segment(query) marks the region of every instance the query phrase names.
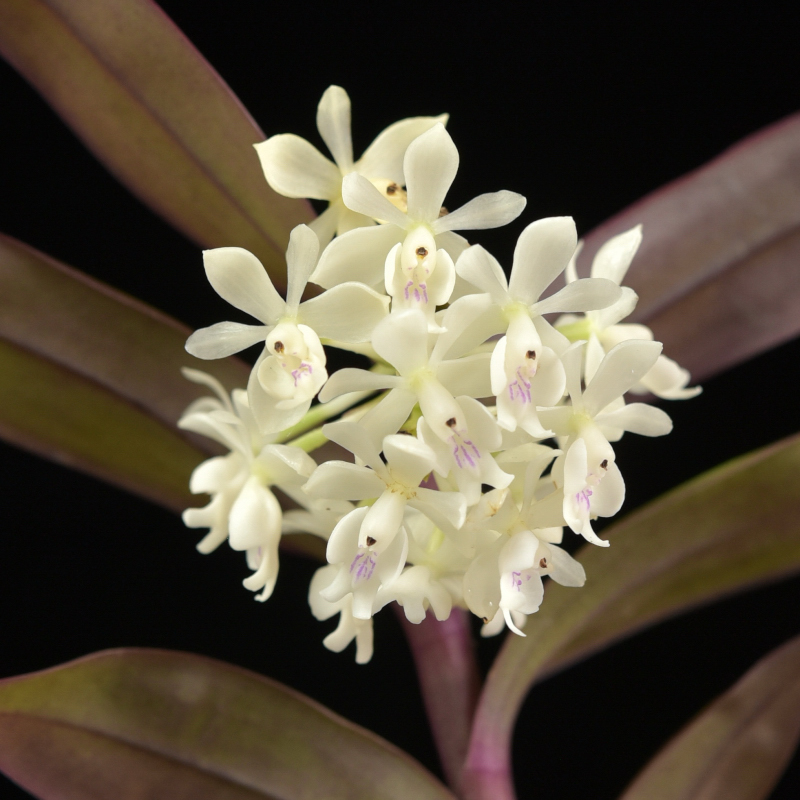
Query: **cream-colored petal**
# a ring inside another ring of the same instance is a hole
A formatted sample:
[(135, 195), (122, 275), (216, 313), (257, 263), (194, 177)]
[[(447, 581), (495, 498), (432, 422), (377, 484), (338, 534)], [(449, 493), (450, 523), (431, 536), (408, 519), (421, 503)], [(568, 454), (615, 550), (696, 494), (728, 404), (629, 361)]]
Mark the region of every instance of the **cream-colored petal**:
[(194, 356), (205, 360), (222, 358), (239, 352), (257, 343), (265, 341), (272, 326), (254, 326), (231, 322), (221, 322), (209, 327), (201, 329), (193, 333), (186, 342), (186, 351)]
[(639, 224), (626, 232), (616, 235), (602, 245), (595, 256), (593, 262), (591, 272), (592, 277), (609, 279), (620, 285), (624, 279), (630, 265), (642, 241), (642, 226)]
[(662, 350), (662, 343), (636, 340), (630, 340), (621, 343), (612, 349), (606, 356), (583, 394), (583, 403), (587, 414), (593, 417), (626, 392), (643, 377), (656, 361)]
[(442, 125), (438, 123), (412, 142), (407, 149), (404, 161), (404, 168), (408, 197), (407, 205), (409, 218), (415, 221), (432, 222), (438, 218), (446, 195), (455, 177), (459, 162), (458, 152), (450, 136)]
[(428, 325), (424, 314), (418, 310), (409, 310), (387, 316), (374, 328), (372, 340), (373, 346), (380, 357), (393, 366), (402, 375), (407, 375), (424, 366), (428, 359)]
[(342, 197), (345, 204), (349, 209), (377, 220), (383, 220), (405, 230), (409, 225), (409, 218), (388, 200), (369, 180), (362, 175), (354, 172), (345, 177), (342, 186)]
[(641, 403), (631, 403), (620, 409), (607, 414), (603, 414), (596, 417), (595, 422), (601, 426), (607, 426), (642, 435), (654, 437), (666, 435), (672, 431), (673, 425), (669, 416), (662, 410), (654, 406)]
[(345, 171), (352, 169), (353, 161), (353, 154), (351, 132), (351, 105), (349, 97), (344, 89), (338, 86), (332, 85), (324, 92), (317, 109), (317, 127), (323, 140), (327, 146), (340, 170)]
[(354, 343), (370, 341), (375, 326), (389, 313), (389, 298), (360, 283), (348, 282), (333, 287), (324, 293), (303, 303), (299, 310), (298, 319), (313, 329), (321, 338), (330, 339), (345, 343)]
[(488, 193), (480, 195), (454, 211), (444, 215), (433, 221), (432, 226), (435, 233), (457, 230), (465, 230), (488, 229), (500, 227), (509, 223), (518, 217), (524, 209), (527, 201), (521, 194), (504, 190), (496, 193)]
[(473, 245), (465, 250), (458, 259), (455, 265), (457, 274), (481, 291), (489, 294), (494, 302), (502, 307), (511, 301), (508, 291), (508, 282), (504, 272), (498, 261), (480, 245)]
[(509, 291), (512, 296), (528, 305), (536, 302), (543, 292), (566, 267), (577, 245), (577, 234), (574, 220), (570, 217), (552, 217), (538, 220), (527, 226), (520, 236), (515, 249), (511, 277), (509, 283)]
[(312, 145), (304, 139), (293, 134), (279, 134), (268, 139), (262, 143), (254, 145), (267, 181), (273, 190), (284, 196), (294, 198), (310, 198), (331, 201), (340, 196), (342, 175), (337, 166), (327, 159)]
[(438, 123), (447, 124), (448, 115), (444, 114), (437, 117), (422, 117), (408, 118), (397, 122), (384, 129), (369, 146), (355, 165), (356, 171), (369, 178), (385, 178), (404, 186), (403, 160), (407, 149), (412, 141)]
[(289, 314), (295, 315), (307, 283), (316, 266), (319, 249), (319, 240), (315, 232), (306, 225), (298, 225), (291, 231), (289, 244), (286, 255), (287, 271), (287, 290), (286, 307)]
[(558, 292), (543, 300), (532, 305), (530, 309), (532, 314), (541, 315), (550, 313), (577, 312), (591, 311), (607, 307), (619, 301), (622, 295), (622, 290), (614, 283), (606, 279), (590, 278), (575, 281), (568, 284)]
[(211, 285), (220, 296), (232, 305), (268, 325), (274, 324), (285, 312), (286, 304), (274, 287), (265, 269), (257, 257), (245, 249), (237, 247), (223, 247), (203, 252), (205, 272)]
[(359, 228), (339, 236), (330, 243), (321, 254), (318, 265), (311, 277), (311, 281), (327, 289), (347, 281), (357, 281), (372, 287), (380, 285), (383, 280), (385, 259), (392, 247), (404, 239), (404, 232), (393, 225), (377, 225), (373, 227)]
[(371, 470), (366, 467), (341, 461), (331, 461), (320, 464), (303, 488), (311, 497), (358, 501), (378, 497), (385, 489), (385, 483)]

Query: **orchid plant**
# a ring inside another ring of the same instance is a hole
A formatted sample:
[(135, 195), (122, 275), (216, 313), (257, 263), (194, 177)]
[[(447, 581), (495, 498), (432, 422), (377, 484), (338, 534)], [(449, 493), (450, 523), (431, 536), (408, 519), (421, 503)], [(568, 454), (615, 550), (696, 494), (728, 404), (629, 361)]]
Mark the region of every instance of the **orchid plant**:
[[(671, 433), (672, 421), (657, 402), (690, 400), (702, 390), (693, 381), (695, 343), (681, 336), (687, 314), (708, 314), (686, 291), (716, 280), (722, 263), (742, 271), (741, 243), (700, 246), (692, 202), (729, 207), (741, 194), (717, 195), (732, 174), (748, 176), (770, 152), (775, 182), (800, 151), (800, 120), (794, 117), (706, 168), (684, 182), (623, 213), (581, 241), (572, 217), (525, 218), (525, 197), (506, 190), (482, 194), (452, 211), (447, 196), (460, 165), (448, 115), (414, 117), (391, 124), (354, 160), (350, 97), (339, 85), (325, 89), (316, 111), (317, 128), (333, 160), (291, 132), (264, 136), (207, 63), (150, 0), (122, 0), (110, 5), (0, 2), (0, 49), (131, 189), (205, 249), (202, 262), (213, 292), (256, 322), (221, 321), (188, 334), (180, 325), (8, 237), (0, 239), (0, 358), (15, 387), (0, 403), (0, 430), (9, 441), (73, 465), (180, 513), (186, 526), (203, 532), (196, 549), (209, 554), (225, 543), (246, 555), (245, 589), (268, 603), (280, 578), (281, 551), (318, 559), (307, 596), (324, 647), (366, 665), (381, 645), (372, 621), (385, 607), (394, 607), (407, 634), (446, 784), (387, 742), (277, 682), (218, 662), (171, 651), (117, 650), (0, 682), (0, 769), (39, 798), (133, 796), (513, 799), (511, 752), (513, 725), (532, 683), (668, 615), (800, 569), (800, 530), (795, 475), (800, 444), (789, 438), (702, 475), (619, 522), (600, 529), (625, 503), (624, 464), (616, 446), (626, 433), (655, 438)], [(800, 736), (800, 638), (770, 654), (675, 737), (633, 781), (623, 800), (665, 797), (759, 799), (776, 783)], [(765, 333), (736, 299), (723, 296), (724, 312), (740, 326), (734, 339), (719, 331), (704, 342), (714, 364), (699, 369), (705, 376), (788, 335)], [(507, 270), (473, 235), (517, 222), (521, 228)], [(472, 631), (507, 638), (482, 687), (479, 680)], [(65, 87), (75, 77), (95, 87), (111, 126), (95, 126), (96, 109), (76, 103)], [(753, 256), (786, 220), (759, 226), (742, 229)], [(119, 342), (134, 369), (123, 369), (96, 343), (101, 326), (106, 341)], [(210, 102), (226, 125), (206, 133), (195, 122)], [(761, 179), (762, 209), (787, 199)], [(157, 43), (159, 57), (144, 65), (137, 55), (143, 42)], [(29, 296), (52, 326), (30, 324)], [(230, 357), (255, 345), (259, 350), (252, 366)], [(758, 269), (785, 269), (779, 252)], [(125, 74), (148, 109), (130, 101)], [(306, 199), (328, 204), (315, 218)], [(646, 278), (681, 258), (674, 272)], [(33, 47), (46, 36), (61, 48)], [(43, 399), (38, 387), (59, 385)], [(71, 337), (58, 334), (67, 318)]]

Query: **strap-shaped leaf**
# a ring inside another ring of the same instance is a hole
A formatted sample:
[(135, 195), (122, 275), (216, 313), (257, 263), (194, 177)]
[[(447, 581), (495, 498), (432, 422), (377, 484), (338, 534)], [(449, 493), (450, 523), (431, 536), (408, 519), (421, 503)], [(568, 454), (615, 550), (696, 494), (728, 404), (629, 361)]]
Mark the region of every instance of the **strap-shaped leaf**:
[[(249, 367), (235, 358), (206, 362), (190, 356), (183, 348), (190, 329), (165, 315), (9, 237), (0, 235), (0, 436), (21, 447), (86, 472), (177, 511), (201, 502), (187, 490), (191, 470), (210, 453), (216, 453), (216, 445), (210, 440), (178, 430), (175, 423), (191, 401), (209, 391), (185, 379), (180, 372), (183, 365), (211, 373), (228, 388), (247, 386)], [(286, 547), (319, 558), (325, 547), (317, 537), (298, 535), (286, 538)]]
[(12, 238), (0, 235), (0, 434), (8, 441), (127, 489), (177, 511), (197, 503), (187, 488), (192, 469), (204, 458), (209, 442), (189, 438), (174, 425), (185, 407), (205, 391), (180, 375), (181, 366), (201, 367), (213, 373), (227, 386), (246, 385), (248, 370), (245, 364), (232, 359), (207, 365), (188, 355), (183, 347), (190, 330), (165, 315), (62, 264)]
[(800, 636), (774, 651), (755, 665), (729, 690), (717, 699), (671, 741), (642, 772), (623, 795), (621, 800), (763, 800), (768, 797), (796, 748), (800, 734)]
[(52, 361), (0, 340), (0, 436), (7, 441), (68, 466), (79, 469), (177, 511), (197, 503), (188, 490), (188, 479), (192, 470), (206, 455), (158, 421), (138, 409), (126, 400)]
[[(185, 352), (185, 342), (191, 332), (187, 327), (147, 305), (101, 283), (12, 238), (0, 234), (0, 338), (73, 372), (119, 396), (173, 429), (181, 413), (192, 400), (208, 391), (186, 380), (181, 373), (181, 367), (200, 369), (215, 375), (228, 389), (247, 385), (249, 367), (239, 360), (200, 361)], [(14, 375), (4, 374), (0, 381), (14, 380)]]
[(68, 798), (96, 800), (126, 797), (172, 797), (196, 800), (255, 800), (259, 798), (349, 800), (364, 798), (450, 800), (454, 797), (415, 761), (390, 744), (292, 690), (266, 678), (226, 664), (190, 654), (150, 650), (119, 650), (100, 653), (47, 671), (0, 682), (0, 769), (44, 800)]
[(152, 0), (82, 0), (1, 0), (0, 5), (0, 51), (45, 98), (93, 153), (137, 196), (190, 238), (208, 247), (235, 245), (254, 251), (280, 284), (285, 280), (284, 254), (291, 228), (314, 217), (307, 202), (280, 197), (267, 186), (252, 145), (266, 138), (226, 84)]
[(580, 259), (579, 273), (586, 275), (595, 252), (609, 237), (642, 223), (644, 239), (625, 280), (640, 296), (632, 319), (651, 325), (657, 338), (665, 343), (665, 353), (691, 371), (694, 379), (699, 381), (800, 334), (800, 153), (800, 113), (748, 137), (706, 165), (643, 198), (590, 233)]
[(532, 682), (664, 618), (732, 593), (800, 570), (800, 494), (797, 490), (797, 475), (800, 468), (800, 437), (792, 437), (716, 468), (675, 489), (606, 530), (612, 546), (606, 550), (586, 545), (576, 556), (588, 573), (587, 583), (580, 591), (549, 583), (540, 611), (527, 620), (526, 637), (509, 636), (490, 673), (478, 708), (467, 769), (478, 781), (505, 780), (509, 772), (509, 741), (514, 719)]

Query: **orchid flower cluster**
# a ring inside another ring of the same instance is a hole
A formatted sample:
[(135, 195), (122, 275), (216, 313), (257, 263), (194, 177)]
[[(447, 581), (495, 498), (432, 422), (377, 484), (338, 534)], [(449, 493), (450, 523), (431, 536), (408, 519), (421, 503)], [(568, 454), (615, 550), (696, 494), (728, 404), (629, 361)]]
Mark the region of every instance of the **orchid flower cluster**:
[[(369, 662), (373, 650), (372, 615), (391, 602), (399, 603), (410, 623), (420, 623), (429, 610), (441, 621), (458, 605), (483, 619), (485, 636), (509, 628), (518, 634), (542, 601), (544, 576), (574, 588), (585, 583), (584, 568), (560, 546), (565, 526), (598, 546), (608, 545), (593, 532), (592, 521), (618, 512), (626, 491), (612, 445), (627, 431), (657, 437), (672, 430), (669, 416), (654, 406), (623, 399), (631, 391), (672, 399), (694, 396), (688, 373), (666, 357), (646, 326), (622, 323), (637, 303), (636, 293), (620, 285), (642, 239), (639, 226), (610, 240), (597, 253), (588, 279), (576, 275), (577, 233), (572, 218), (547, 218), (530, 223), (518, 238), (509, 279), (493, 255), (454, 232), (504, 226), (522, 214), (526, 200), (510, 190), (481, 195), (451, 213), (443, 206), (460, 161), (443, 116), (406, 119), (388, 127), (355, 162), (350, 137), (350, 101), (344, 90), (333, 85), (324, 93), (317, 112), (317, 126), (334, 162), (294, 134), (277, 135), (255, 146), (268, 184), (280, 194), (328, 201), (328, 208), (310, 225), (293, 229), (286, 257), (288, 284), (284, 300), (254, 254), (232, 246), (204, 253), (206, 276), (220, 296), (258, 321), (253, 325), (225, 321), (193, 333), (186, 350), (202, 359), (218, 359), (263, 342), (247, 386), (229, 393), (210, 376), (188, 369), (186, 375), (214, 392), (189, 406), (179, 426), (216, 440), (230, 452), (203, 462), (192, 474), (190, 490), (211, 495), (210, 504), (184, 512), (186, 526), (210, 529), (197, 548), (207, 554), (225, 541), (245, 553), (251, 574), (243, 583), (265, 601), (276, 586), (281, 535), (304, 531), (327, 541), (327, 562), (310, 581), (309, 604), (317, 620), (339, 616), (338, 627), (323, 640), (326, 647), (339, 652), (355, 639), (357, 662)], [(371, 368), (345, 368), (328, 375), (326, 347), (356, 352)], [(319, 464), (308, 454), (331, 441), (348, 457)], [(543, 298), (551, 284), (565, 272), (565, 286)], [(273, 488), (297, 506), (284, 512)], [(303, 301), (309, 281), (323, 290)]]

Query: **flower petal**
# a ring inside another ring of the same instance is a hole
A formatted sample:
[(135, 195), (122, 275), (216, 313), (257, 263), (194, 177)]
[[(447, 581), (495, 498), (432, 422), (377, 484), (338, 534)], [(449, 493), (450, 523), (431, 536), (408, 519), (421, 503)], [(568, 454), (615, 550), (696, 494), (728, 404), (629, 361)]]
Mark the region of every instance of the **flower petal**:
[(620, 409), (607, 414), (603, 414), (595, 418), (595, 422), (601, 426), (606, 426), (646, 436), (656, 437), (665, 435), (671, 432), (673, 427), (672, 420), (661, 408), (641, 403), (631, 403)]
[(351, 105), (349, 97), (344, 89), (338, 86), (331, 85), (323, 94), (317, 109), (316, 122), (320, 135), (327, 146), (340, 170), (345, 171), (352, 169), (353, 163), (353, 154), (351, 132)]
[(340, 195), (342, 175), (339, 169), (306, 140), (293, 134), (280, 134), (269, 138), (265, 142), (254, 145), (267, 181), (273, 190), (284, 196), (294, 198), (310, 198), (331, 201)]
[(325, 211), (308, 224), (318, 237), (320, 249), (324, 249), (336, 234), (339, 226), (343, 211), (347, 210), (344, 206), (341, 200), (331, 202)]
[(456, 210), (435, 219), (432, 226), (435, 233), (456, 230), (468, 230), (496, 228), (508, 224), (519, 216), (524, 209), (527, 202), (525, 197), (517, 193), (505, 190), (493, 193), (486, 193), (478, 196)]
[(552, 313), (592, 311), (605, 308), (618, 302), (622, 296), (622, 289), (610, 280), (599, 278), (588, 278), (575, 281), (570, 283), (553, 295), (531, 306), (531, 313), (539, 315)]
[(511, 296), (529, 305), (536, 302), (543, 292), (566, 267), (577, 245), (577, 234), (574, 220), (570, 217), (555, 217), (538, 220), (526, 227), (520, 236), (515, 249), (509, 288)]
[(230, 304), (268, 325), (274, 324), (285, 312), (286, 304), (274, 287), (266, 271), (257, 257), (248, 251), (237, 247), (224, 247), (205, 251), (203, 255), (206, 274), (209, 281), (217, 293)]
[(474, 245), (467, 248), (459, 257), (455, 265), (457, 274), (481, 291), (489, 294), (494, 302), (501, 307), (507, 304), (511, 301), (508, 291), (508, 282), (504, 272), (498, 261), (480, 245)]
[(552, 544), (549, 548), (549, 559), (552, 570), (550, 573), (551, 578), (561, 585), (569, 587), (580, 587), (584, 585), (586, 581), (586, 574), (583, 566), (563, 549)]
[(341, 461), (331, 461), (320, 464), (303, 488), (311, 497), (359, 501), (380, 496), (386, 488), (384, 482), (369, 468)]
[(620, 287), (622, 292), (621, 296), (616, 302), (609, 306), (595, 311), (593, 317), (595, 324), (598, 328), (607, 328), (615, 325), (630, 315), (638, 302), (638, 296), (633, 290), (628, 287)]
[(450, 136), (442, 125), (438, 123), (409, 144), (404, 160), (404, 171), (406, 180), (408, 217), (416, 221), (431, 222), (437, 220), (447, 192), (452, 184), (458, 168), (459, 160), (458, 152)]
[(241, 351), (259, 342), (264, 343), (272, 326), (254, 326), (231, 322), (221, 322), (193, 333), (186, 342), (186, 351), (194, 356), (205, 360), (222, 358)]
[(613, 401), (620, 397), (641, 379), (655, 363), (662, 350), (662, 343), (637, 340), (629, 340), (621, 343), (612, 349), (603, 360), (583, 394), (584, 409), (589, 416), (594, 417)]
[(490, 366), (492, 354), (487, 352), (459, 358), (461, 359), (442, 362), (437, 371), (437, 378), (453, 396), (466, 395), (474, 398), (489, 397), (493, 394), (491, 385)]
[(439, 527), (446, 526), (451, 526), (457, 529), (463, 525), (466, 517), (466, 497), (459, 492), (439, 491), (421, 488), (417, 490), (415, 499), (408, 501), (410, 505), (423, 513), (435, 524)]
[(313, 329), (319, 337), (346, 343), (368, 342), (376, 325), (388, 314), (389, 298), (376, 292), (363, 284), (354, 282), (348, 282), (333, 287), (321, 295), (305, 302), (300, 306), (298, 319)]
[(264, 545), (280, 535), (281, 510), (280, 505), (272, 492), (260, 484), (259, 479), (252, 475), (246, 483), (232, 507), (229, 519), (229, 545), (235, 550), (246, 550)]
[(404, 232), (393, 225), (378, 225), (368, 228), (359, 228), (339, 236), (330, 243), (321, 254), (319, 262), (311, 277), (313, 282), (327, 289), (347, 281), (357, 281), (373, 287), (383, 283), (385, 258), (395, 244), (403, 240)]
[(436, 234), (435, 237), (437, 248), (445, 249), (453, 260), (455, 262), (466, 249), (470, 246), (468, 240), (464, 237), (452, 231), (444, 231)]
[(319, 249), (319, 239), (312, 229), (302, 224), (297, 226), (291, 231), (289, 244), (286, 255), (287, 271), (287, 292), (286, 305), (288, 313), (295, 315), (307, 283), (316, 266)]
[(346, 420), (325, 424), (322, 431), (327, 438), (349, 451), (371, 468), (380, 478), (388, 477), (387, 470), (380, 456), (379, 450), (369, 436), (362, 425)]
[(436, 458), (432, 449), (413, 436), (395, 434), (384, 438), (383, 449), (390, 470), (394, 479), (409, 488), (414, 488), (418, 487), (426, 475), (432, 470)]
[(666, 399), (688, 399), (697, 395), (702, 391), (701, 386), (686, 388), (691, 378), (690, 373), (668, 357), (661, 355), (654, 366), (641, 380), (641, 386), (659, 397)]
[(411, 392), (401, 387), (394, 389), (360, 419), (360, 423), (369, 434), (378, 447), (385, 437), (398, 431), (408, 418), (416, 403), (416, 396)]
[(410, 374), (426, 364), (428, 360), (428, 325), (424, 314), (418, 310), (409, 310), (387, 316), (373, 330), (372, 344), (377, 354), (394, 367), (402, 375)]
[(617, 464), (614, 462), (609, 465), (606, 475), (594, 489), (594, 493), (591, 499), (592, 512), (598, 516), (607, 517), (615, 515), (621, 509), (625, 496), (625, 484)]
[(350, 209), (373, 219), (386, 221), (404, 230), (409, 226), (409, 218), (387, 199), (365, 176), (352, 172), (344, 178), (342, 185), (342, 195), (345, 205)]
[(444, 114), (437, 117), (422, 117), (408, 118), (397, 122), (384, 129), (369, 146), (355, 165), (358, 172), (369, 178), (383, 178), (391, 180), (402, 186), (406, 183), (403, 171), (403, 160), (407, 149), (412, 141), (438, 123), (447, 124), (448, 115)]
[(397, 376), (384, 375), (355, 368), (343, 368), (332, 374), (319, 394), (319, 402), (326, 403), (335, 398), (351, 392), (378, 391), (393, 388), (401, 383), (402, 379)]
[(610, 239), (601, 246), (594, 258), (591, 270), (591, 276), (597, 278), (607, 278), (620, 286), (642, 241), (642, 227), (640, 223), (633, 228)]

